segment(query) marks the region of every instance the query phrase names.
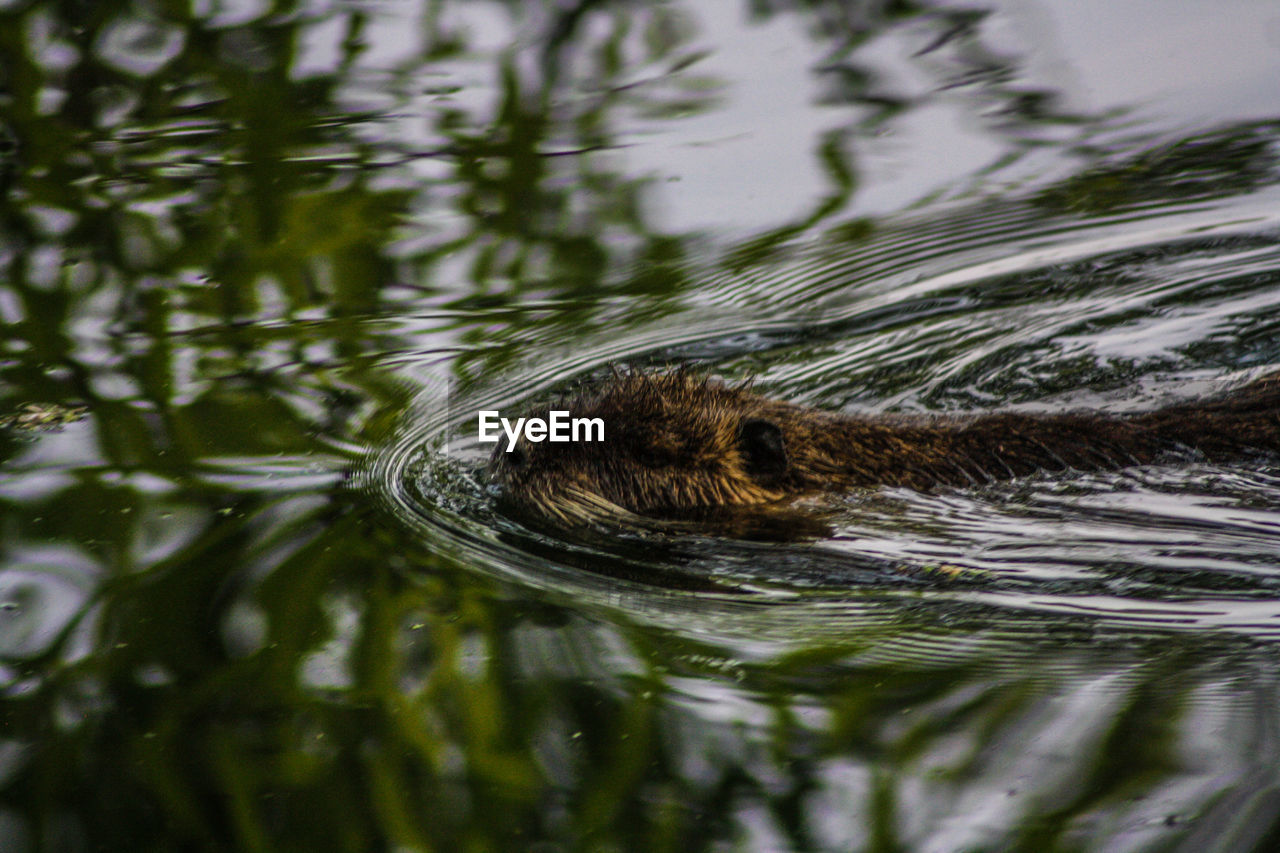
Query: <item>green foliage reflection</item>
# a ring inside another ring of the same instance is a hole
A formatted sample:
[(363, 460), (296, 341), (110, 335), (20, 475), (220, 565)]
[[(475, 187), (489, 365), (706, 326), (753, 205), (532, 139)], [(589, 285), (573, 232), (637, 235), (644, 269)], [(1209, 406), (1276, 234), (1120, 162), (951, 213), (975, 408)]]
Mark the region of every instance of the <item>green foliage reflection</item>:
[[(848, 290), (884, 272), (856, 254), (886, 230), (855, 211), (858, 141), (912, 105), (878, 93), (876, 75), (849, 57), (879, 30), (910, 20), (938, 29), (930, 51), (956, 45), (971, 72), (1000, 82), (1013, 71), (980, 43), (982, 12), (937, 10), (912, 3), (747, 3), (753, 19), (797, 15), (827, 57), (823, 103), (867, 111), (813, 140), (826, 187), (808, 208), (708, 260), (706, 235), (673, 232), (650, 204), (654, 178), (621, 167), (626, 128), (713, 112), (725, 83), (702, 71), (696, 19), (678, 3), (487, 3), (509, 33), (501, 45), (452, 16), (462, 4), (26, 1), (0, 5), (0, 456), (0, 845), (17, 849), (570, 850), (899, 849), (930, 842), (910, 811), (924, 801), (962, 815), (1026, 751), (1039, 757), (1036, 735), (1055, 722), (1078, 722), (1092, 739), (1031, 797), (998, 799), (1011, 832), (989, 844), (1031, 850), (1073, 847), (1093, 808), (1162, 790), (1179, 768), (1175, 749), (1195, 732), (1188, 696), (1215, 677), (1188, 647), (1118, 649), (1055, 671), (990, 671), (945, 652), (981, 631), (946, 612), (936, 625), (898, 601), (888, 627), (854, 626), (791, 654), (739, 660), (737, 650), (585, 601), (567, 601), (490, 581), (443, 543), (391, 523), (348, 480), (362, 452), (383, 442), (410, 395), (387, 362), (439, 355), (461, 379), (494, 374), (527, 358), (534, 342), (567, 346), (679, 314), (707, 295), (699, 269), (765, 282), (741, 297), (774, 305), (769, 266), (797, 240), (820, 237), (839, 271), (810, 287)], [(1030, 199), (1037, 212), (1109, 214), (1159, 199), (1197, 200), (1274, 183), (1273, 124), (1224, 129), (1079, 174)], [(1132, 666), (1104, 713), (1051, 707), (1075, 680), (1105, 680)], [(985, 289), (934, 295), (973, 307), (1041, 297), (993, 280)], [(1069, 123), (1046, 96), (1002, 93), (1022, 121)], [(1246, 745), (1225, 746), (1220, 791), (1259, 771)], [(938, 655), (920, 667), (877, 662), (877, 643)], [(1224, 657), (1247, 673), (1256, 660), (1232, 646)], [(765, 618), (742, 648), (775, 640)], [(1175, 800), (1215, 808), (1207, 794)]]

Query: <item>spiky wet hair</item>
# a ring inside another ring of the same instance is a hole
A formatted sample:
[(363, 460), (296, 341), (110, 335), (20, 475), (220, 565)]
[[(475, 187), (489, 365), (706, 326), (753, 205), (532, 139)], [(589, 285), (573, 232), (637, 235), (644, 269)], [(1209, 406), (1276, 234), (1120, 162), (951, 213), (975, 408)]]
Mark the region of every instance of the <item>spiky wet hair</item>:
[[(729, 385), (682, 370), (665, 373), (617, 372), (599, 387), (557, 407), (573, 417), (602, 418), (606, 431), (602, 442), (557, 444), (521, 442), (512, 454), (501, 445), (491, 458), (490, 469), (517, 503), (560, 521), (632, 514), (680, 519), (703, 509), (757, 506), (808, 492), (889, 485), (921, 490), (971, 486), (1046, 470), (1094, 470), (1152, 463), (1172, 453), (1193, 450), (1210, 459), (1227, 459), (1251, 450), (1280, 451), (1280, 374), (1269, 375), (1217, 397), (1178, 403), (1153, 411), (1120, 416), (1097, 412), (1028, 413), (1000, 412), (952, 417), (838, 414), (759, 397), (746, 385)], [(551, 406), (530, 414), (546, 418)]]
[(765, 420), (753, 416), (781, 406), (752, 394), (748, 384), (729, 385), (686, 369), (662, 373), (617, 371), (598, 388), (529, 413), (529, 417), (547, 418), (551, 410), (566, 410), (574, 418), (602, 418), (605, 438), (601, 442), (532, 443), (522, 438), (511, 453), (501, 443), (493, 453), (489, 468), (516, 501), (549, 516), (563, 519), (626, 512), (669, 517), (692, 508), (756, 504), (781, 498), (783, 492), (771, 487), (767, 451), (770, 428)]

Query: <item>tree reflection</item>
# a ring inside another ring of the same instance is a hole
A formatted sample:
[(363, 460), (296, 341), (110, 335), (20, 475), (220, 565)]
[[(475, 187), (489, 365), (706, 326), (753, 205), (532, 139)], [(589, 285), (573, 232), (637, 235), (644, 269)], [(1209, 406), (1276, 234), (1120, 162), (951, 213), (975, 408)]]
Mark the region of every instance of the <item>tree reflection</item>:
[[(812, 286), (815, 297), (902, 259), (865, 254), (887, 231), (882, 221), (857, 216), (859, 142), (915, 104), (851, 54), (883, 28), (919, 21), (931, 34), (919, 62), (952, 50), (949, 84), (980, 81), (1029, 149), (1035, 127), (1084, 122), (1009, 84), (1017, 61), (982, 47), (982, 11), (934, 9), (912, 3), (748, 3), (752, 16), (796, 15), (823, 54), (824, 101), (851, 111), (801, 155), (818, 157), (828, 190), (790, 220), (711, 252), (707, 235), (675, 232), (649, 202), (656, 178), (626, 169), (624, 129), (634, 118), (668, 122), (717, 108), (720, 81), (701, 71), (696, 19), (680, 4), (599, 3), (399, 4), (403, 20), (374, 5), (285, 2), (254, 4), (43, 1), (0, 6), (0, 317), (0, 402), (2, 559), (0, 843), (28, 849), (531, 849), (541, 842), (585, 849), (717, 849), (753, 838), (793, 849), (889, 849), (928, 842), (925, 828), (995, 801), (1005, 822), (1031, 828), (973, 843), (1041, 850), (1087, 836), (1090, 808), (1172, 786), (1167, 756), (1196, 736), (1189, 698), (1221, 676), (1177, 642), (1163, 656), (1126, 648), (1052, 672), (999, 671), (946, 661), (946, 647), (971, 629), (948, 612), (925, 642), (916, 617), (896, 616), (880, 636), (840, 625), (845, 638), (742, 662), (733, 648), (620, 616), (603, 603), (546, 598), (478, 576), (444, 543), (389, 524), (348, 481), (353, 464), (387, 437), (411, 393), (385, 363), (397, 353), (445, 353), (456, 376), (482, 379), (530, 358), (531, 340), (566, 346), (679, 314), (708, 296), (703, 274), (730, 276), (743, 300), (776, 297), (769, 265), (799, 239), (820, 238), (840, 273)], [(1153, 198), (1200, 198), (1274, 183), (1274, 125), (1225, 129), (1074, 176), (1028, 198), (1035, 215), (1108, 214)], [(1041, 749), (1069, 749), (1085, 728), (1092, 740), (1027, 797), (1003, 794), (1007, 767), (1057, 723), (1070, 731)], [(5, 419), (27, 402), (87, 410), (88, 419), (21, 441)], [(1275, 784), (1241, 745), (1221, 786), (1166, 798), (1192, 809), (1233, 786)], [(938, 666), (913, 668), (859, 660), (878, 641), (940, 654)], [(1058, 712), (1053, 701), (1083, 681), (1115, 704)], [(1248, 649), (1229, 648), (1244, 673), (1257, 664)], [(1015, 299), (997, 283), (973, 299)], [(1133, 678), (1112, 689), (1113, 676), (1132, 664)]]

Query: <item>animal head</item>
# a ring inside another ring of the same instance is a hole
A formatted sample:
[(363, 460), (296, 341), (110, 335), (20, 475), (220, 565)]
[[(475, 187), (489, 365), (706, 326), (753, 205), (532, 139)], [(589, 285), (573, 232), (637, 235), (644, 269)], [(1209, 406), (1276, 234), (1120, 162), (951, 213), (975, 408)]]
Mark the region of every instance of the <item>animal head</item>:
[(703, 508), (754, 505), (783, 498), (791, 465), (781, 423), (787, 407), (756, 396), (745, 389), (695, 377), (682, 371), (659, 375), (631, 373), (617, 375), (596, 393), (530, 414), (545, 419), (552, 410), (568, 410), (570, 418), (600, 419), (604, 424), (602, 441), (534, 442), (522, 436), (508, 453), (507, 441), (501, 441), (490, 459), (490, 472), (516, 502), (561, 520), (629, 512), (671, 518)]

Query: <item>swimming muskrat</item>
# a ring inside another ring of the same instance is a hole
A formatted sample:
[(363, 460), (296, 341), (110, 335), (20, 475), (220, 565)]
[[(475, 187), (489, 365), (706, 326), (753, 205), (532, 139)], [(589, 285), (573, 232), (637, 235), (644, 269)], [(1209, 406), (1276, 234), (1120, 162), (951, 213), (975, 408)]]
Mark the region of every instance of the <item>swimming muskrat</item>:
[(511, 452), (502, 440), (490, 459), (490, 471), (516, 503), (543, 516), (568, 521), (630, 513), (666, 519), (689, 518), (705, 510), (763, 505), (806, 494), (885, 485), (921, 490), (978, 485), (1046, 470), (1098, 470), (1153, 463), (1175, 450), (1194, 450), (1211, 461), (1237, 457), (1250, 450), (1280, 450), (1280, 372), (1267, 376), (1221, 396), (1173, 404), (1153, 411), (1124, 415), (1087, 411), (1056, 413), (999, 412), (960, 416), (855, 415), (834, 413), (762, 397), (743, 385), (729, 385), (681, 370), (667, 374), (617, 373), (594, 393), (532, 414), (545, 418), (551, 408), (605, 421), (603, 442), (532, 443), (521, 437)]

